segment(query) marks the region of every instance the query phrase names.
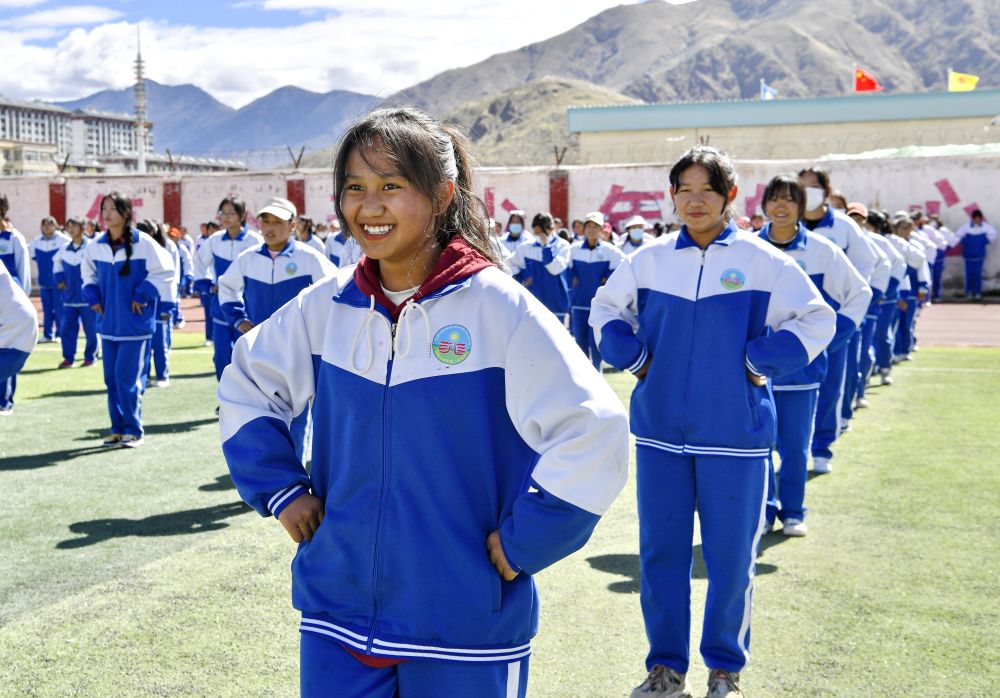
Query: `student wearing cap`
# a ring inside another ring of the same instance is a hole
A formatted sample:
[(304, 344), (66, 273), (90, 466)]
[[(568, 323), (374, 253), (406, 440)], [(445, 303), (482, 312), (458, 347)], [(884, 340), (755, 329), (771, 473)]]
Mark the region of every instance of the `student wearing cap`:
[(996, 240), (997, 234), (995, 227), (985, 221), (981, 210), (976, 209), (972, 212), (970, 222), (960, 227), (955, 233), (958, 242), (962, 244), (962, 252), (965, 265), (965, 296), (977, 299), (982, 298), (982, 282), (984, 261), (987, 255), (987, 246)]
[(645, 232), (647, 224), (646, 220), (640, 215), (635, 215), (625, 221), (623, 226), (625, 233), (619, 248), (624, 255), (630, 254), (654, 239)]
[[(872, 276), (877, 258), (866, 238), (846, 213), (833, 207), (828, 201), (833, 192), (828, 174), (821, 167), (812, 167), (801, 170), (797, 176), (805, 189), (807, 201), (802, 223), (808, 229), (826, 237), (840, 247), (867, 283)], [(839, 346), (828, 347), (828, 371), (819, 392), (812, 450), (814, 471), (820, 473), (830, 472), (830, 461), (833, 456), (831, 447), (839, 435), (849, 341)]]
[[(266, 320), (307, 287), (334, 273), (337, 269), (323, 254), (302, 241), (292, 238), (297, 208), (287, 199), (273, 198), (268, 200), (257, 215), (264, 244), (242, 252), (219, 279), (219, 301), (227, 322), (241, 336)], [(309, 407), (292, 419), (289, 427), (299, 462), (306, 463), (305, 444), (309, 418)]]
[(596, 369), (600, 372), (602, 360), (593, 331), (589, 324), (589, 316), (594, 296), (625, 256), (619, 249), (600, 239), (604, 223), (604, 216), (600, 211), (587, 213), (584, 219), (582, 231), (584, 238), (571, 246), (570, 286), (571, 320), (571, 330), (580, 348), (591, 360)]
[(221, 379), (222, 371), (231, 362), (232, 347), (239, 335), (225, 317), (218, 299), (218, 281), (232, 263), (243, 251), (254, 248), (262, 243), (262, 239), (257, 232), (250, 229), (247, 224), (247, 205), (239, 196), (227, 196), (219, 205), (218, 214), (222, 222), (223, 229), (211, 235), (197, 251), (195, 259), (195, 287), (204, 298), (208, 296), (210, 307), (206, 322), (212, 321), (213, 360), (217, 379)]
[(570, 244), (554, 231), (554, 218), (548, 213), (544, 212), (536, 214), (532, 221), (533, 241), (519, 246), (515, 250), (511, 263), (515, 278), (521, 281), (526, 288), (565, 324), (569, 311), (569, 284), (567, 271), (570, 265), (571, 255)]
[(36, 312), (30, 300), (19, 284), (7, 270), (5, 265), (0, 264), (0, 416), (8, 416), (12, 414), (15, 377), (21, 369), (35, 346), (38, 338)]

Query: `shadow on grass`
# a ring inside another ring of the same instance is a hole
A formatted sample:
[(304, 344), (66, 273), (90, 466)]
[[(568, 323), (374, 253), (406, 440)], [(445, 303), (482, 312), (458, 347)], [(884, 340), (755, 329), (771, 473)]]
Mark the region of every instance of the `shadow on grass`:
[(211, 377), (215, 377), (215, 371), (206, 371), (208, 372), (180, 374), (171, 374), (170, 377), (171, 381), (177, 380), (196, 379)]
[(93, 545), (113, 539), (133, 536), (140, 537), (155, 537), (181, 535), (209, 532), (228, 527), (226, 519), (253, 511), (241, 501), (204, 508), (187, 510), (166, 514), (160, 514), (137, 520), (127, 519), (100, 519), (74, 523), (69, 526), (69, 531), (85, 537), (67, 539), (56, 544), (56, 549), (74, 549)]
[[(191, 431), (205, 425), (214, 424), (218, 424), (218, 418), (213, 417), (199, 420), (162, 424), (152, 424), (144, 425), (144, 435), (167, 434), (174, 434), (187, 431)], [(89, 429), (85, 432), (86, 436), (77, 437), (76, 441), (83, 441), (106, 436), (109, 432), (109, 428), (104, 427), (102, 428), (93, 428)]]
[[(639, 556), (635, 554), (609, 554), (587, 558), (587, 562), (596, 570), (625, 577), (626, 579), (610, 583), (607, 588), (611, 592), (632, 594), (640, 592), (640, 575)], [(707, 579), (707, 572), (700, 544), (693, 547), (692, 579)], [(778, 571), (775, 565), (757, 562), (756, 567), (756, 575), (760, 576)], [(764, 538), (760, 547), (765, 546)], [(771, 545), (781, 541), (774, 541)]]
[(201, 491), (209, 492), (235, 490), (236, 489), (229, 475), (225, 474), (217, 477), (213, 483), (203, 485), (198, 488)]
[(38, 454), (33, 454), (18, 456), (10, 456), (0, 459), (0, 471), (15, 471), (37, 469), (61, 464), (73, 459), (92, 454), (109, 452), (107, 448), (98, 445), (74, 449), (69, 449)]
[(40, 368), (26, 369), (18, 372), (18, 375), (24, 375), (39, 374), (51, 372), (61, 371), (67, 369), (60, 369), (56, 366), (45, 368)]
[(106, 395), (107, 389), (93, 389), (91, 390), (68, 390), (52, 392), (38, 395), (31, 398), (33, 400), (49, 398), (60, 398), (85, 397), (97, 395)]

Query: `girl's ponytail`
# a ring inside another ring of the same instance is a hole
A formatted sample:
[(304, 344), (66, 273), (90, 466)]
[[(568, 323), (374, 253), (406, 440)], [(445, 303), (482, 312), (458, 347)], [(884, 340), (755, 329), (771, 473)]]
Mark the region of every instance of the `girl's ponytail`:
[(127, 197), (119, 191), (112, 191), (105, 196), (102, 200), (102, 208), (105, 201), (110, 199), (114, 205), (118, 214), (122, 216), (124, 220), (122, 235), (122, 239), (126, 257), (125, 261), (122, 267), (119, 271), (119, 276), (125, 276), (129, 274), (130, 268), (130, 260), (133, 250), (133, 211), (131, 198)]

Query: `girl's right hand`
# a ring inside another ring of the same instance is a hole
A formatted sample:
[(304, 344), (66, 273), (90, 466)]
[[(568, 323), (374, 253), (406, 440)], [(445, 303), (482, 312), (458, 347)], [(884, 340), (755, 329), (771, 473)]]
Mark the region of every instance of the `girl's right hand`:
[(637, 380), (641, 380), (645, 378), (648, 372), (652, 359), (651, 354), (641, 368), (633, 374)]
[(314, 495), (307, 493), (298, 497), (281, 512), (278, 519), (295, 543), (311, 540), (324, 517), (323, 505), (320, 499)]
[(95, 311), (98, 315), (103, 315), (103, 309), (101, 304), (99, 303), (98, 303), (91, 306), (91, 309)]

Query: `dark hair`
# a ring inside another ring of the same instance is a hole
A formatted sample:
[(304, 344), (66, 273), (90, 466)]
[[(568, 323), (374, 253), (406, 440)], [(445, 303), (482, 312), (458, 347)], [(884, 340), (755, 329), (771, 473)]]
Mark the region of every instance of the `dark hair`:
[(737, 183), (737, 177), (735, 167), (727, 154), (716, 148), (705, 145), (698, 145), (687, 151), (672, 167), (669, 176), (670, 185), (675, 192), (680, 186), (680, 179), (683, 173), (691, 167), (697, 165), (705, 168), (709, 175), (709, 184), (713, 191), (721, 195), (724, 199), (723, 218), (728, 221), (734, 214), (733, 202), (729, 200), (729, 193)]
[(977, 208), (978, 209), (974, 209), (971, 213), (970, 218), (977, 218), (975, 217), (984, 218), (983, 214), (981, 210)]
[(767, 202), (786, 195), (797, 205), (798, 213), (798, 219), (802, 219), (805, 213), (806, 201), (805, 190), (795, 175), (786, 174), (773, 177), (765, 189), (762, 201), (765, 206)]
[(509, 216), (507, 226), (508, 227), (513, 220), (516, 216), (520, 221), (523, 227), (525, 221), (524, 216), (520, 213), (511, 213)]
[(480, 254), (498, 266), (502, 263), (494, 246), (488, 224), (489, 216), (485, 204), (473, 191), (472, 164), (465, 139), (455, 128), (441, 124), (423, 111), (410, 107), (377, 109), (354, 124), (341, 139), (334, 162), (334, 199), (336, 213), (347, 233), (352, 234), (340, 204), (346, 181), (346, 161), (354, 150), (370, 166), (369, 154), (377, 154), (387, 159), (398, 175), (404, 178), (432, 202), (436, 202), (442, 183), (454, 180), (454, 190), (450, 203), (444, 211), (436, 212), (429, 238), (442, 249), (457, 235), (461, 237)]
[(131, 198), (117, 191), (112, 191), (105, 195), (101, 201), (101, 209), (103, 209), (104, 202), (110, 199), (113, 203), (117, 211), (124, 219), (122, 238), (126, 257), (125, 262), (119, 272), (119, 276), (125, 276), (129, 274), (130, 266), (130, 259), (132, 255), (132, 248), (133, 210)]
[(555, 225), (555, 222), (553, 216), (547, 212), (539, 212), (533, 218), (531, 224), (532, 229), (538, 227), (547, 233), (552, 231)]
[(5, 193), (0, 193), (0, 219), (5, 218), (9, 209), (9, 202), (7, 197)]
[(41, 219), (40, 225), (44, 226), (47, 223), (52, 223), (53, 225), (57, 225), (57, 221), (53, 216), (49, 215)]
[(159, 244), (164, 247), (166, 247), (166, 243), (161, 226), (157, 221), (150, 219), (144, 219), (136, 223), (136, 227), (141, 231), (147, 234), (155, 240)]
[(887, 218), (884, 214), (877, 210), (870, 210), (867, 219), (868, 224), (872, 227), (873, 230), (882, 235), (888, 235), (891, 231), (889, 227)]
[(208, 222), (204, 224), (207, 230), (217, 231), (221, 229), (221, 225), (216, 221), (208, 221)]
[(658, 237), (662, 236), (665, 232), (665, 228), (662, 222), (658, 221), (653, 224), (653, 233), (654, 237)]
[(298, 220), (301, 221), (305, 224), (309, 237), (312, 237), (316, 232), (316, 227), (313, 221), (310, 217), (304, 216), (297, 216)]
[(826, 195), (828, 197), (833, 193), (828, 173), (822, 168), (814, 166), (800, 170), (798, 174), (800, 178), (806, 174), (810, 173), (815, 175), (821, 187), (823, 188)]
[(247, 204), (239, 197), (235, 195), (230, 195), (222, 200), (219, 205), (217, 211), (221, 213), (222, 208), (227, 204), (231, 205), (240, 217), (242, 223), (246, 224), (247, 216)]
[(83, 231), (84, 225), (82, 219), (75, 217), (68, 217), (65, 222), (65, 226), (67, 229), (72, 225), (78, 225)]

